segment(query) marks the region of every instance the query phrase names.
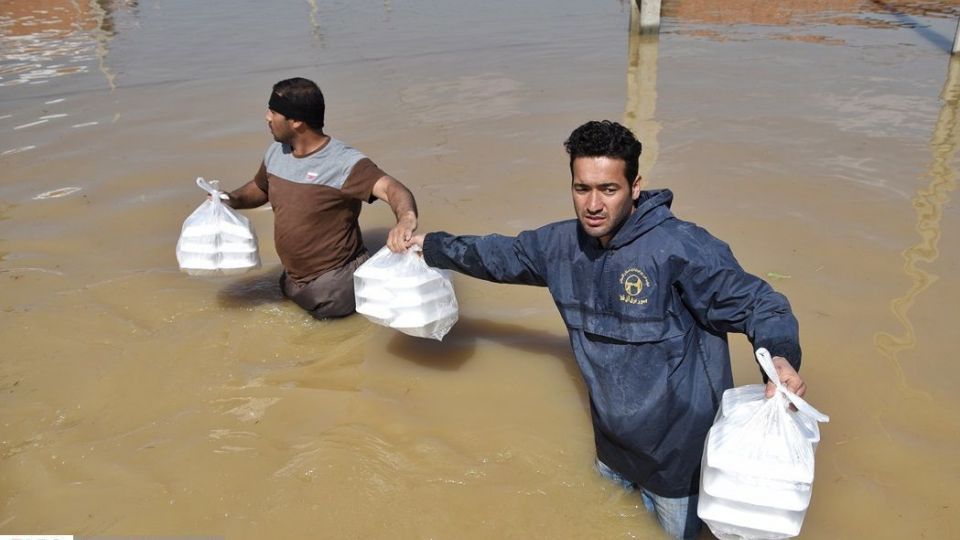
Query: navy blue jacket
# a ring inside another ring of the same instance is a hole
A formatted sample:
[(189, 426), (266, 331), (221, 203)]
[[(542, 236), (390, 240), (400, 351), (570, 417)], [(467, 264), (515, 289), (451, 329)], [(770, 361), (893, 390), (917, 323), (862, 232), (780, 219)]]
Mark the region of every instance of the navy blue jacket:
[(663, 497), (683, 497), (697, 492), (704, 440), (716, 414), (723, 391), (733, 385), (726, 333), (744, 332), (755, 347), (764, 347), (799, 368), (801, 356), (797, 322), (785, 297), (772, 289), (765, 281), (742, 270), (727, 245), (696, 225), (676, 218), (670, 210), (671, 191), (643, 191), (634, 211), (604, 249), (596, 239), (585, 234), (576, 219), (555, 223), (511, 237), (492, 235), (481, 237), (430, 233), (425, 238), (423, 252), (427, 263), (493, 282), (547, 286), (566, 325), (577, 363), (588, 386), (598, 459), (622, 475)]

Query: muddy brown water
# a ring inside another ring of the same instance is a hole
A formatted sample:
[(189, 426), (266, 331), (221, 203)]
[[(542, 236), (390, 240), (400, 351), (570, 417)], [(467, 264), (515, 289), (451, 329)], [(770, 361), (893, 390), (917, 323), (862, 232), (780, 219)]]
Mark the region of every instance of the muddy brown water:
[[(231, 278), (194, 278), (178, 272), (173, 250), (182, 220), (203, 200), (194, 177), (214, 178), (231, 188), (252, 177), (269, 139), (262, 117), (271, 83), (296, 74), (316, 79), (326, 91), (329, 132), (359, 148), (414, 190), (422, 211), (421, 231), (510, 234), (572, 215), (562, 140), (583, 120), (609, 118), (629, 124), (646, 144), (641, 169), (648, 187), (674, 189), (675, 211), (729, 242), (745, 267), (788, 295), (801, 322), (808, 400), (832, 418), (822, 429), (813, 499), (802, 530), (805, 538), (960, 538), (957, 318), (960, 214), (956, 205), (960, 66), (949, 58), (958, 9), (954, 2), (734, 2), (723, 11), (704, 2), (664, 2), (664, 27), (659, 37), (629, 38), (627, 2), (254, 2), (7, 0), (0, 7), (0, 534), (215, 535), (231, 538), (661, 538), (636, 496), (621, 493), (595, 475), (587, 399), (559, 318), (545, 291), (455, 278), (462, 319), (442, 343), (409, 338), (356, 317), (317, 323), (279, 296), (269, 210), (247, 211), (260, 235), (263, 269)], [(361, 218), (368, 244), (381, 245), (392, 216), (382, 203), (367, 207)], [(748, 342), (734, 336), (736, 384), (758, 382)]]

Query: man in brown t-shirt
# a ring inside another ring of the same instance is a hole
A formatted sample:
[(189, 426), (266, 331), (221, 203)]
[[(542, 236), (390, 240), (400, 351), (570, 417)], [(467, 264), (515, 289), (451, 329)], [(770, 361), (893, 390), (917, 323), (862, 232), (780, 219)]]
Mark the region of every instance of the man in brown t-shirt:
[(284, 268), (279, 284), (283, 293), (318, 319), (347, 316), (355, 310), (352, 272), (369, 257), (363, 242), (358, 222), (362, 202), (387, 201), (397, 218), (397, 223), (388, 233), (387, 246), (396, 253), (407, 249), (418, 222), (416, 203), (412, 193), (401, 183), (381, 170), (362, 153), (323, 133), (325, 104), (320, 88), (313, 82), (300, 77), (281, 81), (274, 85), (266, 116), (269, 128), (276, 142), (268, 148), (259, 170), (252, 181), (229, 193), (229, 205), (236, 209), (254, 208), (270, 202), (275, 214), (275, 241), (277, 251)]

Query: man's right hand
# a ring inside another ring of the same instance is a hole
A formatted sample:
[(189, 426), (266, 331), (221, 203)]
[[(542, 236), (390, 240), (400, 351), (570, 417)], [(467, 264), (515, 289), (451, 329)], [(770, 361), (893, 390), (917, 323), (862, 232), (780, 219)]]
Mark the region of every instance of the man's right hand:
[[(232, 207), (232, 200), (229, 193), (225, 192), (219, 192), (219, 197), (223, 203), (228, 206)], [(207, 196), (207, 200), (212, 200), (213, 196), (208, 193)]]
[(397, 224), (389, 231), (387, 241), (387, 246), (392, 252), (400, 253), (404, 251), (412, 245), (412, 236), (417, 227), (417, 217), (415, 213), (411, 212), (398, 220)]

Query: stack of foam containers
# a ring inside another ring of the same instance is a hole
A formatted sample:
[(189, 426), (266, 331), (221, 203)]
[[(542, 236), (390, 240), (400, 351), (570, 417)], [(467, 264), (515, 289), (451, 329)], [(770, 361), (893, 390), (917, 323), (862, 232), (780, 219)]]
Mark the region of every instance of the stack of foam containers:
[(419, 254), (410, 249), (405, 253), (392, 253), (385, 247), (354, 271), (356, 311), (375, 323), (398, 330), (408, 335), (440, 340), (458, 320), (458, 306), (449, 272), (429, 267)]
[[(701, 473), (701, 491), (698, 510), (699, 516), (721, 540), (745, 539), (774, 540), (794, 537), (799, 534), (812, 493), (813, 470), (802, 467), (767, 467), (763, 464), (744, 460), (737, 456), (726, 455), (720, 447), (728, 434), (725, 429), (757, 414), (765, 399), (765, 385), (748, 385), (727, 390), (724, 394), (716, 422), (708, 434)], [(819, 441), (819, 428), (817, 422), (795, 412), (791, 417), (796, 420), (796, 429), (809, 442), (811, 454)], [(735, 422), (719, 422), (721, 418), (733, 419)]]
[(221, 202), (220, 192), (201, 178), (197, 178), (197, 184), (210, 193), (213, 198), (204, 202), (184, 221), (176, 249), (176, 253), (180, 269), (191, 275), (216, 275), (241, 273), (260, 266), (257, 237), (249, 220)]
[(258, 267), (260, 263), (257, 239), (252, 229), (227, 223), (206, 224), (184, 228), (177, 246), (178, 262), (182, 270), (192, 275), (225, 274), (240, 273)]
[[(819, 423), (830, 419), (780, 385), (769, 353), (762, 348), (757, 351), (758, 361), (768, 376), (778, 384), (778, 390), (772, 398), (765, 398), (765, 384), (748, 385), (726, 390), (713, 426), (708, 433), (701, 468), (701, 483), (698, 514), (720, 540), (776, 540), (793, 537), (799, 534), (811, 498), (814, 473), (814, 454), (820, 439)], [(787, 409), (792, 402), (799, 410)]]

